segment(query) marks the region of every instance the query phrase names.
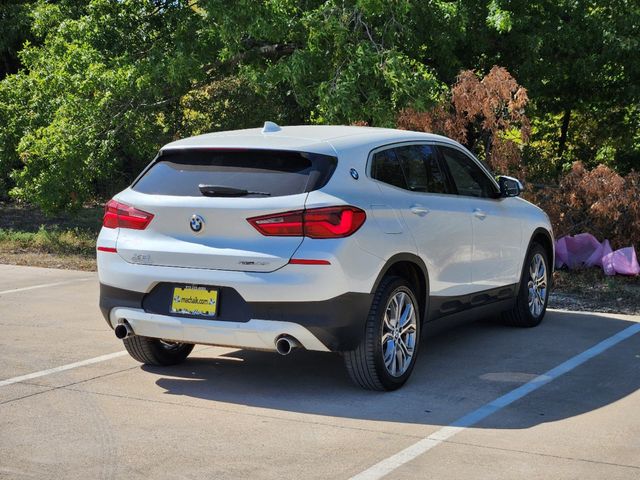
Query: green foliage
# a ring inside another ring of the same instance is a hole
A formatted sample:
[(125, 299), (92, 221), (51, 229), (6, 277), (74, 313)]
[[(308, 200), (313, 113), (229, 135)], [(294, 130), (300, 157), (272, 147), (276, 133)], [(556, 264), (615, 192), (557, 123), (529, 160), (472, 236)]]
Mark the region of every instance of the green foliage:
[[(289, 78), (304, 106), (310, 110), (312, 120), (319, 123), (348, 123), (363, 121), (376, 126), (394, 126), (397, 110), (411, 104), (422, 110), (433, 106), (442, 89), (433, 72), (418, 60), (419, 52), (404, 48), (412, 36), (410, 2), (392, 2), (360, 1), (350, 5), (340, 2), (328, 2), (306, 16), (304, 24), (307, 33), (304, 48), (294, 53), (290, 61), (285, 64), (285, 78)], [(311, 95), (305, 98), (305, 90), (310, 90)], [(312, 66), (313, 76), (306, 74)]]
[(638, 166), (640, 155), (640, 3), (630, 0), (537, 0), (529, 3), (510, 0), (395, 0), (170, 0), (7, 0), (0, 9), (0, 199), (11, 193), (13, 198), (36, 203), (49, 212), (77, 208), (86, 201), (108, 197), (128, 184), (163, 144), (175, 138), (216, 130), (257, 126), (267, 119), (283, 123), (366, 123), (373, 126), (394, 126), (400, 111), (429, 112), (455, 82), (459, 71), (471, 69), (485, 76), (495, 64), (505, 67), (527, 91), (531, 100), (527, 113), (532, 122), (531, 142), (510, 142), (523, 150), (527, 171), (537, 180), (552, 178), (577, 159), (589, 166), (603, 162), (623, 174)]
[[(543, 155), (530, 157), (530, 163), (543, 162), (533, 167), (540, 172), (560, 172), (579, 160), (590, 166), (604, 162), (623, 173), (640, 166), (640, 149), (637, 141), (638, 123), (637, 107), (640, 103), (640, 60), (637, 53), (640, 48), (640, 3), (632, 0), (537, 0), (533, 2), (517, 2), (510, 0), (490, 0), (487, 24), (494, 29), (487, 32), (487, 41), (471, 46), (469, 62), (479, 64), (497, 63), (507, 68), (529, 91), (536, 113), (531, 116), (538, 125), (532, 136), (533, 143), (546, 144)], [(562, 119), (559, 114), (567, 115), (566, 142), (562, 140)], [(551, 124), (542, 125), (543, 119), (552, 119)], [(554, 137), (549, 128), (556, 128)]]
[(4, 78), (7, 74), (14, 73), (18, 70), (19, 64), (18, 53), (26, 41), (30, 39), (29, 28), (30, 17), (28, 13), (34, 2), (25, 0), (4, 0), (0, 5), (0, 34), (0, 79)]
[(335, 2), (302, 4), (284, 1), (246, 2), (210, 1), (201, 3), (93, 0), (82, 3), (50, 3), (42, 0), (33, 3), (30, 18), (34, 44), (27, 44), (19, 55), (24, 69), (0, 83), (0, 117), (6, 126), (0, 132), (0, 193), (10, 187), (13, 198), (37, 203), (48, 212), (75, 208), (93, 197), (109, 195), (125, 186), (151, 157), (158, 147), (175, 137), (219, 129), (256, 126), (267, 117), (285, 123), (366, 121), (378, 125), (393, 125), (397, 109), (410, 104), (427, 109), (443, 86), (419, 58), (420, 48), (406, 52), (412, 31), (402, 25), (410, 18), (410, 3), (356, 2), (348, 5)]
[(640, 107), (636, 104), (610, 107), (606, 109), (597, 104), (572, 111), (566, 149), (562, 157), (557, 155), (559, 133), (563, 117), (563, 113), (541, 113), (539, 105), (533, 115), (531, 140), (525, 149), (525, 158), (532, 181), (551, 181), (559, 174), (568, 172), (574, 162), (579, 161), (591, 169), (602, 163), (624, 175), (634, 169), (640, 171)]
[[(176, 109), (181, 92), (188, 91), (199, 65), (190, 54), (197, 51), (200, 45), (188, 41), (190, 35), (179, 27), (187, 20), (198, 15), (194, 11), (176, 6), (155, 7), (147, 2), (94, 0), (70, 18), (62, 5), (38, 2), (33, 13), (33, 32), (43, 43), (38, 46), (27, 45), (20, 54), (25, 70), (4, 80), (0, 89), (3, 107), (0, 113), (10, 124), (0, 132), (0, 141), (7, 146), (0, 154), (0, 170), (15, 169), (11, 179), (16, 183), (11, 193), (15, 198), (35, 202), (49, 212), (77, 207), (96, 193), (108, 192), (123, 187), (151, 157), (159, 144), (170, 139), (176, 128)], [(176, 45), (180, 45), (180, 55), (176, 51)], [(14, 169), (20, 162), (23, 168)]]
[(257, 90), (265, 88), (272, 92), (285, 92), (285, 97), (291, 97), (301, 112), (301, 120), (319, 123), (349, 123), (360, 121), (379, 126), (392, 126), (399, 109), (410, 104), (423, 109), (432, 106), (443, 87), (433, 70), (424, 65), (421, 39), (414, 19), (417, 2), (401, 1), (395, 2), (365, 1), (352, 2), (332, 1), (320, 2), (238, 2), (210, 1), (202, 4), (219, 29), (220, 43), (224, 45), (220, 52), (220, 60), (231, 64), (238, 62), (252, 67), (243, 72), (253, 72)]
[(488, 5), (487, 25), (500, 33), (507, 33), (511, 31), (513, 25), (511, 12), (502, 8), (499, 1), (495, 0), (491, 0)]

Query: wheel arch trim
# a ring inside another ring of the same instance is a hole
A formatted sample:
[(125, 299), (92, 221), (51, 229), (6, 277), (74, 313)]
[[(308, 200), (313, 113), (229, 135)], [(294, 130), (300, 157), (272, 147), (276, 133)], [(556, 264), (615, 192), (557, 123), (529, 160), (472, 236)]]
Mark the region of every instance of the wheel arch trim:
[(426, 321), (428, 316), (430, 289), (429, 284), (430, 286), (428, 271), (424, 261), (417, 255), (410, 253), (400, 253), (392, 256), (388, 259), (380, 271), (375, 281), (371, 290), (371, 294), (375, 293), (383, 279), (395, 265), (402, 263), (411, 263), (419, 269), (423, 276), (425, 284), (424, 287), (424, 295), (422, 299), (418, 298), (421, 302), (423, 307), (421, 312), (422, 322)]
[[(520, 271), (520, 277), (516, 289), (516, 297), (518, 294), (522, 284), (522, 280), (526, 266), (526, 261), (530, 251), (534, 243), (535, 238), (541, 235), (548, 241), (551, 255), (549, 261), (548, 269), (550, 273), (549, 280), (549, 284), (551, 284), (552, 280), (555, 262), (555, 249), (553, 235), (548, 229), (542, 227), (538, 227), (531, 233), (527, 247), (522, 262), (522, 267)], [(541, 246), (547, 250), (546, 245)]]

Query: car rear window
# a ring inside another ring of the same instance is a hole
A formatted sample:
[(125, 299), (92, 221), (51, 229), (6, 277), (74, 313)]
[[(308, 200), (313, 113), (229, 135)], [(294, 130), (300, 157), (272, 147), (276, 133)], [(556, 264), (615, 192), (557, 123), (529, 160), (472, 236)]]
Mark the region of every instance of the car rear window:
[[(133, 190), (143, 193), (150, 194), (181, 196), (203, 196), (198, 185), (211, 185), (243, 189), (248, 191), (265, 193), (271, 196), (280, 196), (298, 194), (319, 189), (327, 183), (336, 167), (337, 161), (335, 157), (304, 152), (265, 150), (227, 150), (193, 149), (161, 151), (158, 157), (143, 173), (132, 186)], [(246, 196), (256, 196), (251, 193)]]

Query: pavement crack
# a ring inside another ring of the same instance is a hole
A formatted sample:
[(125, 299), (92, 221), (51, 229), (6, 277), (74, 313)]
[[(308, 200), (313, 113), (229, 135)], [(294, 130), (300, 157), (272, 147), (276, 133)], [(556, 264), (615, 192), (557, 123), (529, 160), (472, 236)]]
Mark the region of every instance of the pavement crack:
[(87, 394), (97, 395), (150, 403), (175, 406), (240, 415), (248, 416), (265, 419), (290, 422), (309, 425), (315, 425), (335, 428), (345, 430), (359, 431), (393, 436), (401, 438), (414, 439), (422, 439), (425, 435), (413, 434), (407, 434), (394, 432), (390, 432), (367, 428), (341, 425), (337, 425), (325, 422), (292, 418), (286, 418), (273, 415), (268, 415), (257, 413), (220, 408), (216, 406), (203, 406), (187, 404), (162, 400), (151, 399), (125, 395), (92, 391), (76, 388), (61, 387), (68, 391)]
[(468, 446), (491, 450), (525, 454), (551, 458), (575, 461), (583, 462), (587, 463), (628, 468), (636, 470), (640, 470), (640, 466), (631, 465), (584, 458), (550, 454), (546, 453), (500, 447), (479, 444), (472, 442), (464, 442), (453, 440), (444, 440), (443, 443), (457, 445)]
[(0, 402), (0, 406), (8, 404), (14, 402), (22, 400), (28, 398), (40, 395), (57, 389), (61, 387), (52, 387), (45, 390), (25, 395)]
[(39, 395), (62, 389), (66, 389), (71, 386), (77, 385), (94, 380), (103, 378), (137, 368), (139, 366), (135, 366), (99, 375), (89, 378), (73, 382), (63, 385), (52, 386), (30, 381), (25, 381), (17, 382), (13, 385), (25, 384), (26, 385), (39, 387), (47, 389), (42, 391), (32, 393), (0, 402), (0, 406)]

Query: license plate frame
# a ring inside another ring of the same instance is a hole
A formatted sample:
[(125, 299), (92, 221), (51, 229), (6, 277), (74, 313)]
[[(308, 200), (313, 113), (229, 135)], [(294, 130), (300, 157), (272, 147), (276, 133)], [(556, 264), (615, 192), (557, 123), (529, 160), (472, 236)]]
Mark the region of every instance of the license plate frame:
[(173, 287), (172, 294), (169, 304), (169, 313), (175, 315), (209, 319), (218, 317), (219, 308), (220, 293), (218, 288), (199, 285), (181, 285)]

